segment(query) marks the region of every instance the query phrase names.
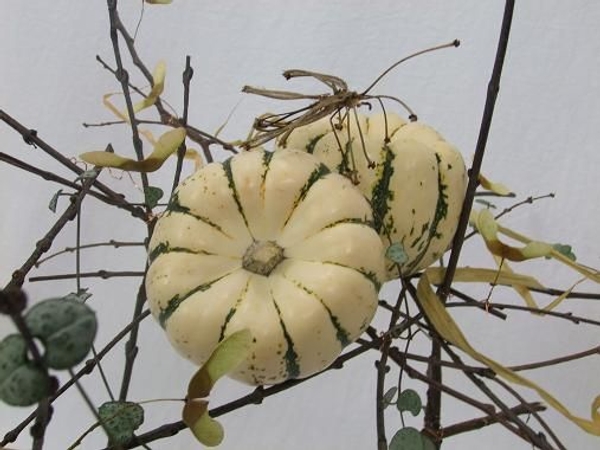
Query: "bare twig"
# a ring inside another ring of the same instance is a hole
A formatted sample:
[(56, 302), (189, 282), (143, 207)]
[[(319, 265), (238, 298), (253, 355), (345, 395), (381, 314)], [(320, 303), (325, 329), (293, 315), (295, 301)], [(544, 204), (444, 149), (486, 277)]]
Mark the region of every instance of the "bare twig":
[(29, 282), (53, 281), (69, 279), (86, 278), (97, 278), (106, 279), (118, 277), (143, 277), (146, 273), (142, 271), (115, 271), (99, 270), (94, 272), (74, 273), (30, 277)]
[[(466, 232), (482, 163), (493, 115), (496, 99), (499, 91), (501, 74), (508, 43), (514, 7), (514, 0), (506, 0), (500, 35), (494, 65), (488, 87), (486, 101), (478, 139), (472, 165), (469, 171), (469, 180), (456, 232), (453, 240), (451, 252), (443, 283), (437, 291), (443, 303), (447, 299), (458, 262), (459, 257)], [(428, 399), (425, 411), (425, 427), (434, 431), (434, 436), (440, 428), (441, 394), (431, 386), (427, 394)], [(440, 359), (440, 341), (434, 336), (433, 338), (431, 356), (432, 360)], [(436, 380), (441, 381), (442, 373), (439, 366), (432, 365), (429, 370)], [(437, 439), (435, 443), (439, 448), (441, 440)]]
[[(488, 415), (447, 426), (440, 429), (440, 433), (446, 438), (458, 435), (466, 432), (470, 432), (491, 425), (498, 423), (498, 418), (506, 419), (507, 415), (503, 413), (498, 413), (496, 417), (493, 417)], [(533, 412), (545, 411), (546, 407), (542, 404), (537, 402), (532, 403), (524, 403), (511, 408), (511, 415), (531, 414)]]
[[(85, 171), (68, 158), (63, 155), (39, 137), (36, 130), (27, 128), (5, 112), (0, 109), (0, 120), (2, 120), (21, 135), (26, 143), (42, 150), (79, 176)], [(113, 201), (115, 205), (119, 205), (123, 208), (128, 210), (135, 217), (146, 219), (146, 214), (139, 208), (132, 208), (130, 203), (125, 200), (123, 195), (115, 192), (105, 185), (94, 178), (93, 185), (95, 187)]]

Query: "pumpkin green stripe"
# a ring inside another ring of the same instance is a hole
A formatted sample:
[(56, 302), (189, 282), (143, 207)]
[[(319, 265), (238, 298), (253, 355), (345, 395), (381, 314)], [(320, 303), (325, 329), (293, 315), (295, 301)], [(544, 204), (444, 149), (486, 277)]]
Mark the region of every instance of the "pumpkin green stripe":
[(286, 352), (284, 356), (286, 366), (286, 370), (287, 374), (286, 378), (297, 378), (300, 373), (300, 367), (298, 361), (298, 355), (295, 350), (293, 341), (291, 337), (281, 316), (281, 312), (276, 302), (272, 292), (271, 293), (273, 303), (278, 315), (283, 334), (287, 344), (287, 348)]
[(290, 213), (284, 223), (284, 227), (293, 215), (294, 211), (298, 206), (304, 199), (313, 185), (319, 180), (331, 172), (324, 163), (320, 163), (317, 168), (315, 168), (309, 176), (305, 184), (301, 188), (298, 196), (295, 201), (293, 206), (290, 211)]
[(161, 242), (150, 252), (149, 256), (149, 260), (150, 264), (159, 256), (163, 254), (174, 253), (185, 253), (199, 255), (216, 255), (213, 253), (207, 252), (202, 250), (198, 251), (183, 247), (170, 247), (169, 242)]
[(245, 285), (238, 298), (236, 299), (235, 304), (228, 312), (225, 318), (222, 326), (220, 331), (219, 342), (221, 342), (225, 337), (226, 329), (230, 321), (233, 317), (237, 311), (237, 309), (247, 293), (250, 282), (250, 276)]
[(374, 226), (376, 231), (381, 234), (384, 231), (390, 232), (393, 230), (383, 230), (384, 226), (384, 220), (390, 209), (388, 202), (393, 196), (393, 192), (390, 192), (390, 182), (394, 173), (393, 162), (395, 158), (395, 154), (388, 145), (384, 145), (385, 157), (383, 161), (380, 174), (375, 184), (372, 189), (371, 198), (371, 204), (373, 212)]
[(426, 244), (412, 262), (409, 270), (411, 270), (419, 264), (427, 252), (433, 239), (442, 237), (438, 231), (438, 228), (442, 220), (447, 217), (448, 207), (448, 196), (446, 191), (448, 186), (444, 183), (441, 166), (441, 158), (436, 151), (435, 155), (438, 173), (437, 184), (438, 195), (435, 212), (427, 237)]
[(368, 220), (364, 218), (359, 218), (353, 217), (351, 218), (345, 218), (331, 223), (322, 228), (320, 231), (327, 229), (332, 228), (340, 224), (355, 224), (368, 226), (370, 228), (374, 229), (374, 223), (372, 220)]
[(180, 203), (178, 193), (175, 193), (172, 197), (166, 209), (167, 213), (180, 213), (194, 218), (208, 225), (221, 233), (231, 239), (231, 236), (224, 232), (224, 230), (218, 225), (207, 218), (202, 216), (197, 215), (191, 212), (189, 208), (185, 206)]
[(326, 134), (320, 134), (311, 139), (305, 147), (306, 152), (310, 154), (313, 154), (318, 143), (325, 135)]
[(232, 158), (230, 158), (223, 163), (223, 169), (226, 177), (228, 181), (228, 185), (231, 191), (239, 212), (242, 217), (247, 228), (251, 234), (251, 231), (243, 208), (241, 203), (233, 175), (231, 164)]
[(313, 291), (302, 284), (299, 281), (290, 279), (286, 277), (285, 278), (294, 284), (298, 288), (302, 290), (312, 297), (316, 299), (323, 307), (326, 311), (329, 317), (330, 322), (336, 331), (336, 337), (342, 347), (346, 346), (351, 342), (349, 334), (343, 327), (340, 322), (337, 316), (335, 316), (324, 300)]
[(207, 283), (202, 284), (198, 286), (190, 291), (182, 295), (177, 294), (172, 298), (168, 302), (166, 307), (162, 308), (159, 313), (158, 320), (162, 328), (165, 328), (166, 323), (169, 319), (175, 312), (182, 303), (195, 293), (205, 291), (211, 288), (212, 285), (220, 280), (225, 277), (229, 276), (232, 273), (228, 273)]
[(270, 164), (274, 154), (274, 152), (268, 152), (264, 151), (263, 154), (263, 165), (265, 169), (261, 176), (260, 195), (264, 201), (266, 189), (266, 179), (270, 168)]
[[(357, 272), (364, 276), (368, 280), (372, 283), (377, 292), (381, 287), (381, 283), (377, 277), (376, 273), (364, 271), (363, 269), (349, 266), (347, 265), (332, 261), (317, 261), (320, 263), (325, 264), (329, 264), (349, 269)], [(308, 262), (314, 262), (313, 260)]]

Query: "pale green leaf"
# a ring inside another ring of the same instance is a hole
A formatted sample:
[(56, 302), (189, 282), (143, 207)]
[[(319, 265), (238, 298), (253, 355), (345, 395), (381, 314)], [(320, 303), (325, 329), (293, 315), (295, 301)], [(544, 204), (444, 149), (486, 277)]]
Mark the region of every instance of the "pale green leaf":
[(501, 196), (512, 196), (512, 191), (503, 184), (494, 182), (490, 180), (483, 175), (479, 173), (478, 179), (481, 186), (482, 187), (487, 190)]
[(210, 417), (208, 413), (208, 402), (203, 400), (187, 400), (183, 412), (183, 420), (199, 442), (207, 446), (216, 446), (220, 444), (224, 437), (224, 430), (220, 423)]
[(87, 163), (102, 167), (112, 167), (127, 171), (142, 172), (153, 172), (159, 169), (168, 157), (173, 154), (184, 141), (186, 134), (185, 128), (181, 127), (166, 132), (157, 140), (153, 152), (146, 158), (140, 161), (123, 157), (113, 153), (98, 151), (87, 152), (80, 155), (80, 158)]
[(162, 93), (164, 89), (164, 84), (166, 73), (166, 66), (164, 61), (159, 61), (153, 72), (153, 86), (149, 95), (135, 105), (134, 106), (134, 112), (136, 113), (153, 105)]
[(204, 365), (200, 368), (192, 378), (188, 387), (188, 398), (192, 399), (197, 398), (204, 398), (209, 394), (216, 381), (223, 376), (234, 369), (247, 357), (252, 341), (252, 336), (249, 330), (245, 329), (236, 332), (230, 335), (220, 342)]

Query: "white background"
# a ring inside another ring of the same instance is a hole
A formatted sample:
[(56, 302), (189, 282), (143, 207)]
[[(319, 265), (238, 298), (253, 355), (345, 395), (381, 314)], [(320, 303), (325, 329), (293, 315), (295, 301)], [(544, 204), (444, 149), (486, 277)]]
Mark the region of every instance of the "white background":
[[(475, 144), (503, 10), (503, 1), (451, 0), (409, 1), (293, 1), (216, 2), (175, 0), (169, 7), (146, 7), (137, 42), (142, 59), (151, 67), (163, 58), (169, 67), (165, 98), (181, 114), (181, 77), (186, 55), (191, 55), (194, 72), (189, 123), (214, 132), (240, 103), (222, 136), (227, 139), (243, 138), (255, 114), (288, 106), (240, 94), (243, 84), (314, 91), (315, 85), (286, 83), (279, 74), (285, 68), (302, 68), (340, 75), (358, 90), (367, 86), (386, 66), (409, 53), (460, 38), (462, 47), (420, 57), (393, 71), (375, 91), (399, 96), (417, 111), (421, 120), (434, 126), (470, 160)], [(600, 2), (578, 0), (569, 2), (532, 0), (517, 4), (503, 80), (483, 169), (489, 177), (506, 183), (522, 198), (556, 192), (556, 198), (518, 209), (504, 223), (542, 240), (571, 243), (581, 263), (600, 267), (598, 171), (600, 167), (600, 38)], [(113, 65), (105, 1), (3, 0), (0, 4), (0, 107), (67, 156), (104, 148), (110, 141), (119, 154), (133, 154), (127, 129), (123, 126), (83, 129), (82, 122), (100, 122), (114, 119), (101, 103), (101, 94), (120, 90), (114, 78), (95, 61), (96, 53)], [(223, 449), (375, 449), (374, 353), (287, 392), (220, 418), (227, 431)], [(598, 345), (598, 328), (513, 312), (506, 322), (460, 308), (453, 313), (476, 348), (507, 364), (519, 364), (581, 351)], [(62, 197), (55, 215), (46, 208), (58, 186), (0, 163), (0, 281), (3, 286), (68, 203)], [(150, 319), (142, 324), (139, 353), (130, 399), (181, 398), (193, 367), (170, 350), (158, 326)], [(600, 391), (598, 357), (526, 374), (545, 386), (578, 415), (589, 417), (589, 404)], [(130, 320), (139, 279), (85, 280), (101, 324), (96, 347), (101, 347)], [(90, 198), (82, 211), (83, 243), (110, 239), (140, 241), (145, 227), (123, 212), (112, 210)], [(48, 449), (65, 449), (93, 420), (74, 389), (58, 400), (47, 437)], [(82, 270), (143, 270), (145, 256), (141, 250), (101, 248), (84, 252)], [(443, 449), (530, 449), (528, 445), (498, 426), (444, 441)], [(26, 146), (19, 135), (0, 123), (0, 150), (71, 179), (72, 175), (40, 151)], [(552, 410), (545, 415), (569, 449), (598, 449), (598, 439), (587, 435)], [(543, 261), (520, 269), (536, 275), (551, 287), (567, 288), (578, 276)], [(180, 403), (147, 404), (144, 431), (179, 418)], [(25, 284), (32, 301), (75, 291), (75, 281)], [(481, 414), (469, 407), (445, 399), (442, 422), (445, 426)], [(212, 397), (214, 407), (249, 391), (248, 387), (225, 380)], [(122, 345), (103, 363), (113, 389), (118, 392), (123, 352)], [(45, 264), (31, 275), (74, 272), (74, 256), (66, 255)], [(15, 409), (0, 405), (1, 436), (29, 413), (29, 409)], [(564, 303), (559, 310), (599, 318), (597, 303), (575, 300)], [(186, 431), (172, 439), (151, 444), (152, 449), (195, 448)], [(141, 1), (119, 2), (123, 19), (132, 30), (139, 17)], [(475, 240), (468, 245), (462, 264), (492, 264)], [(82, 382), (98, 405), (108, 399), (96, 373)], [(137, 201), (142, 198), (126, 177), (120, 181), (105, 173), (101, 178)], [(52, 248), (52, 252), (74, 244), (75, 225), (70, 223)], [(475, 395), (475, 389), (461, 377), (448, 375), (444, 382)], [(150, 182), (169, 189), (171, 163)], [(99, 432), (84, 441), (83, 448), (101, 448), (106, 440)], [(392, 410), (387, 415), (389, 438), (400, 426), (398, 415)], [(521, 303), (513, 292), (497, 291), (495, 301)], [(14, 331), (8, 319), (0, 318), (1, 336)], [(13, 447), (29, 448), (27, 430)], [(416, 342), (410, 351), (425, 352), (427, 347)], [(578, 289), (598, 292), (598, 286), (583, 284)], [(146, 83), (131, 69), (133, 81), (140, 86)], [(407, 379), (404, 384), (422, 391), (422, 386)], [(408, 425), (420, 427), (419, 419), (408, 418)], [(533, 392), (522, 391), (530, 400), (538, 400)], [(396, 286), (389, 286), (384, 295), (391, 297)], [(512, 201), (497, 201), (498, 206), (508, 206)]]

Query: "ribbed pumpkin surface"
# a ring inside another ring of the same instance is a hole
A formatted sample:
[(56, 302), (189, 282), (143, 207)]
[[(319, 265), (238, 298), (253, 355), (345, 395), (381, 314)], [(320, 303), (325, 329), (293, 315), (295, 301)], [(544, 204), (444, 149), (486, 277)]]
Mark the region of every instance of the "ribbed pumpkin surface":
[(164, 328), (173, 346), (183, 355), (199, 365), (205, 361), (219, 341), (236, 330), (248, 328), (254, 337), (251, 355), (231, 376), (253, 384), (274, 384), (290, 378), (304, 377), (326, 368), (340, 353), (344, 346), (356, 339), (369, 324), (377, 306), (378, 291), (385, 274), (383, 244), (374, 229), (370, 205), (359, 190), (346, 178), (329, 171), (318, 159), (304, 152), (283, 150), (273, 153), (255, 150), (237, 155), (223, 163), (209, 164), (184, 181), (175, 192), (166, 211), (157, 223), (149, 245), (151, 262), (146, 283), (147, 295), (152, 313)]
[[(465, 166), (461, 154), (432, 128), (419, 122), (407, 122), (395, 114), (388, 113), (386, 118), (382, 113), (369, 117), (359, 114), (359, 121), (364, 143), (364, 149), (356, 122), (351, 118), (350, 133), (345, 125), (337, 130), (337, 140), (328, 118), (294, 130), (287, 140), (286, 148), (303, 150), (316, 156), (332, 170), (346, 173), (356, 168), (360, 189), (371, 202), (374, 216), (374, 226), (388, 246), (394, 244), (403, 251), (406, 260), (398, 266), (388, 260), (388, 279), (411, 274), (430, 265), (448, 249), (455, 233), (467, 183)], [(364, 154), (364, 150), (376, 167), (369, 168)], [(386, 119), (389, 142), (385, 142), (386, 132)]]

